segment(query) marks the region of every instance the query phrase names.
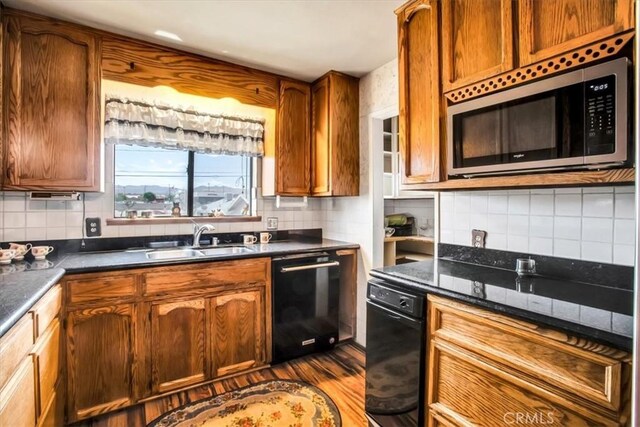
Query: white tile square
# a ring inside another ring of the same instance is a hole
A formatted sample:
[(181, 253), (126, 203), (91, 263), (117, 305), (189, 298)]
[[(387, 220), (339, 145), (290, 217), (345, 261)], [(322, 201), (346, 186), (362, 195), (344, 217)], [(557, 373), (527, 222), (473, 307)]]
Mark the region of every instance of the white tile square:
[(25, 238), (26, 240), (33, 241), (46, 240), (46, 234), (47, 230), (46, 227), (33, 227), (25, 229), (25, 234), (26, 232)]
[(531, 189), (530, 192), (532, 195), (535, 194), (549, 194), (553, 195), (554, 193), (554, 189), (552, 188), (533, 188), (535, 189)]
[(581, 249), (581, 259), (587, 261), (599, 262), (606, 263), (612, 263), (613, 259), (613, 248), (611, 243), (586, 242), (582, 242)]
[(508, 213), (508, 196), (500, 194), (502, 195), (489, 195), (488, 200), (488, 213)]
[(635, 199), (634, 194), (626, 193), (615, 193), (615, 218), (633, 219), (635, 216)]
[(584, 187), (582, 190), (583, 194), (596, 194), (611, 193), (615, 192), (613, 187), (602, 187), (598, 186), (596, 187)]
[(581, 194), (555, 194), (555, 216), (582, 216), (582, 198)]
[(4, 228), (24, 228), (26, 224), (26, 215), (24, 211), (18, 212), (4, 211)]
[(582, 188), (578, 187), (572, 187), (568, 188), (555, 188), (554, 190), (555, 194), (581, 194), (582, 192)]
[(49, 240), (67, 239), (66, 238), (66, 228), (64, 227), (47, 227), (46, 238)]
[(478, 214), (488, 212), (488, 196), (485, 194), (472, 194), (470, 197), (470, 212)]
[(521, 215), (525, 215), (529, 214), (529, 202), (530, 198), (529, 194), (520, 194), (514, 195), (510, 194), (508, 198), (508, 212), (511, 216), (512, 214)]
[(470, 197), (468, 194), (464, 193), (456, 193), (455, 196), (455, 212), (458, 213), (465, 213), (469, 212), (470, 206)]
[(26, 203), (26, 209), (28, 212), (32, 212), (45, 211), (46, 209), (46, 201), (38, 200), (27, 200)]
[(532, 215), (545, 215), (552, 216), (554, 213), (554, 196), (551, 194), (531, 194), (530, 213)]
[(67, 204), (65, 204), (69, 202), (61, 201), (48, 201), (46, 202), (47, 206), (47, 211), (57, 211), (66, 210), (67, 208)]
[(47, 211), (46, 216), (46, 227), (64, 227), (66, 223), (66, 213), (63, 209), (62, 211)]
[(510, 236), (514, 235), (523, 236), (527, 236), (529, 233), (529, 216), (523, 215), (508, 215), (508, 235)]
[(79, 239), (83, 237), (83, 230), (79, 227), (67, 227), (66, 229), (66, 233), (65, 238), (68, 239)]
[(580, 318), (580, 306), (574, 303), (557, 300), (552, 301), (552, 312), (553, 316), (569, 321), (578, 322)]
[(440, 242), (443, 243), (451, 244), (455, 244), (455, 234), (453, 230), (441, 230), (440, 233)]
[(582, 219), (582, 240), (588, 242), (596, 242), (611, 243), (613, 240), (613, 219), (609, 218), (585, 218)]
[(536, 254), (552, 256), (553, 254), (553, 239), (549, 238), (531, 237), (529, 239), (529, 247), (528, 252)]
[(554, 239), (553, 254), (554, 256), (564, 258), (580, 259), (581, 255), (581, 248), (580, 241), (576, 240)]
[(489, 233), (488, 232), (486, 240), (486, 248), (500, 250), (507, 250), (507, 234)]
[(25, 228), (4, 228), (4, 236), (3, 240), (7, 242), (18, 241), (24, 241), (26, 238)]
[(46, 212), (26, 212), (26, 227), (31, 228), (46, 227)]
[(615, 193), (634, 193), (635, 191), (635, 186), (633, 185), (624, 185), (620, 186), (616, 186), (615, 189)]
[(469, 230), (455, 230), (454, 235), (454, 243), (458, 245), (469, 246), (471, 246), (471, 234)]
[(583, 194), (583, 216), (588, 217), (602, 217), (609, 218), (613, 217), (613, 194)]
[(26, 205), (25, 198), (24, 194), (19, 193), (17, 194), (11, 194), (5, 193), (3, 204), (3, 212), (24, 212), (26, 209)]
[(612, 313), (612, 332), (623, 335), (629, 337), (633, 337), (633, 330), (634, 320), (633, 316), (625, 315), (624, 314)]
[(488, 214), (488, 220), (487, 229), (489, 233), (495, 233), (506, 234), (508, 230), (508, 215), (502, 214)]
[(626, 219), (616, 219), (614, 225), (614, 243), (619, 244), (635, 245), (636, 228), (634, 220)]
[(468, 212), (464, 213), (460, 213), (456, 212), (454, 216), (454, 222), (453, 226), (454, 230), (469, 230), (469, 226), (470, 216)]
[(635, 246), (630, 245), (614, 244), (614, 256), (613, 263), (615, 264), (629, 266), (635, 266), (636, 259), (635, 254)]
[(509, 251), (522, 252), (528, 252), (528, 236), (508, 235), (507, 238), (507, 248)]
[(580, 322), (583, 324), (594, 327), (598, 329), (606, 330), (610, 331), (612, 327), (612, 313), (608, 311), (591, 307), (584, 306), (580, 306)]
[(579, 240), (581, 237), (581, 222), (579, 218), (569, 217), (560, 217), (556, 216), (554, 219), (554, 238), (558, 239), (570, 239)]
[(485, 230), (483, 231), (487, 231), (488, 219), (487, 213), (481, 213), (477, 214), (472, 212), (470, 215), (470, 221), (469, 225), (470, 229)]
[(68, 211), (67, 211), (65, 215), (65, 225), (68, 227), (75, 227), (80, 228), (83, 226), (82, 221), (83, 221), (83, 217), (82, 212)]
[(543, 314), (547, 315), (551, 315), (552, 311), (552, 299), (550, 298), (537, 295), (529, 294), (528, 297), (528, 309), (534, 312)]
[(554, 221), (553, 217), (545, 216), (530, 216), (530, 228), (529, 235), (537, 237), (553, 237), (553, 233)]

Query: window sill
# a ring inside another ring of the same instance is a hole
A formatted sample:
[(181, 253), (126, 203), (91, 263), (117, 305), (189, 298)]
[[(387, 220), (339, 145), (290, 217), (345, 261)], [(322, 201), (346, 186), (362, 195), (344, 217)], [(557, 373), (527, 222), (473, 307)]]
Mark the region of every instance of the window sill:
[(214, 223), (237, 222), (260, 222), (263, 218), (260, 216), (232, 216), (210, 217), (198, 217), (173, 217), (151, 218), (137, 218), (133, 219), (123, 218), (106, 218), (106, 224), (110, 226), (142, 225), (165, 224), (178, 224), (201, 223)]

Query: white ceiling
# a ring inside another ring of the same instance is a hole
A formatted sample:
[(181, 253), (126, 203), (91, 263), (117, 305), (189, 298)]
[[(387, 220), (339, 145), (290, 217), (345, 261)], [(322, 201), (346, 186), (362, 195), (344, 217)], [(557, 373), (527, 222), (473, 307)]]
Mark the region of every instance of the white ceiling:
[[(393, 11), (406, 0), (154, 0), (2, 0), (6, 6), (35, 12), (179, 48), (185, 50), (309, 81), (313, 80), (331, 69), (358, 76), (362, 76), (397, 56), (396, 20)], [(153, 35), (159, 29), (179, 35), (183, 41), (175, 42)]]

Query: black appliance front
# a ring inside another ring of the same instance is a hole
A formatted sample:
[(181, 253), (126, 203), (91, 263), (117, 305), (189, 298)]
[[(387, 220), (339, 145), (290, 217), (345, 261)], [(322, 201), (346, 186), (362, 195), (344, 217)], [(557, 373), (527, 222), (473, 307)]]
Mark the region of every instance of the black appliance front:
[(425, 351), (425, 333), (424, 296), (398, 289), (385, 282), (373, 280), (368, 283), (367, 303), (365, 412), (371, 424), (383, 427), (417, 427), (424, 425)]
[(314, 352), (332, 349), (338, 340), (339, 316), (340, 267), (337, 256), (324, 253), (301, 254), (272, 259), (272, 311), (273, 363), (279, 363)]

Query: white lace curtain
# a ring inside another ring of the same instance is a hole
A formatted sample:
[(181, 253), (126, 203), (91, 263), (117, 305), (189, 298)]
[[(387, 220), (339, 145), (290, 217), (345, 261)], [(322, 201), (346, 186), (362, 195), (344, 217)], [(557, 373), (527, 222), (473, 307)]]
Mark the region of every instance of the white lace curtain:
[(162, 103), (128, 99), (116, 96), (107, 96), (105, 108), (105, 125), (104, 134), (106, 143), (150, 146), (178, 150), (187, 150), (206, 153), (260, 157), (264, 154), (264, 120), (257, 118), (237, 117), (214, 114)]

